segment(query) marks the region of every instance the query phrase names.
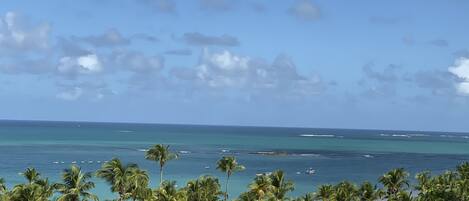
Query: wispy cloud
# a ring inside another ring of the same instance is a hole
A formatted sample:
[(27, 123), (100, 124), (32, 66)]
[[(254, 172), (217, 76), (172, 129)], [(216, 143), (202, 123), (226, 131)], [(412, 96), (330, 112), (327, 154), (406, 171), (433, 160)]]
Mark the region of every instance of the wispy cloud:
[(187, 56), (192, 55), (192, 50), (190, 49), (171, 49), (173, 50), (168, 50), (164, 52), (164, 54), (171, 55), (176, 55)]
[(316, 20), (320, 18), (322, 14), (320, 8), (314, 3), (310, 0), (298, 0), (288, 9), (288, 13), (293, 16), (297, 19), (304, 21), (312, 21)]
[(176, 12), (176, 5), (174, 1), (172, 0), (134, 0), (136, 1), (143, 4), (153, 10), (159, 13), (164, 13), (175, 14)]
[(434, 39), (436, 40), (432, 40), (428, 42), (428, 44), (438, 47), (447, 47), (449, 46), (449, 42), (447, 40), (443, 39)]
[(229, 0), (199, 0), (200, 8), (203, 10), (220, 12), (221, 11), (227, 11), (233, 9), (234, 5), (236, 2), (237, 1)]
[(238, 46), (240, 43), (237, 38), (226, 34), (219, 36), (212, 36), (204, 35), (200, 33), (196, 32), (192, 32), (188, 33), (185, 33), (182, 37), (182, 38), (186, 43), (190, 45), (203, 46), (215, 45), (216, 46)]

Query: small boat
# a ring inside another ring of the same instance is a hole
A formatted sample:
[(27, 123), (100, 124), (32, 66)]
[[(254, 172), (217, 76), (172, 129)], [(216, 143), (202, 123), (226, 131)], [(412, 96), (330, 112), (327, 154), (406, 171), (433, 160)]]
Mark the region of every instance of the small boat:
[(374, 158), (374, 156), (368, 154), (364, 154), (366, 155), (363, 155), (363, 157), (368, 158)]
[(256, 176), (269, 176), (273, 173), (271, 172), (266, 172), (262, 173), (257, 173)]
[(305, 173), (311, 175), (315, 174), (316, 172), (317, 171), (312, 168), (310, 168), (306, 170)]
[(296, 172), (297, 175), (300, 175), (302, 173), (300, 172)]
[(210, 166), (206, 166), (203, 168), (207, 169), (210, 169)]

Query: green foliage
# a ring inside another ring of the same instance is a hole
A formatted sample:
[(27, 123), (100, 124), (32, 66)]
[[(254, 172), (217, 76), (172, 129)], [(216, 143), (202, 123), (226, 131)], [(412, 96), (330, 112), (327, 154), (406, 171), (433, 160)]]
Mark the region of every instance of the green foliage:
[(149, 182), (149, 177), (146, 171), (142, 170), (135, 164), (128, 164), (124, 165), (119, 159), (115, 158), (110, 161), (103, 164), (101, 168), (96, 173), (97, 177), (101, 178), (108, 182), (111, 186), (111, 191), (119, 194), (118, 201), (124, 200), (128, 198), (132, 198), (134, 200), (142, 200), (147, 197), (150, 190), (147, 186)]
[(95, 201), (99, 200), (97, 196), (89, 192), (90, 190), (94, 188), (95, 184), (90, 181), (92, 174), (88, 172), (86, 173), (82, 172), (80, 167), (76, 166), (77, 165), (72, 165), (69, 169), (65, 169), (62, 175), (63, 182), (56, 185), (57, 192), (61, 194), (57, 200), (58, 201), (80, 201), (95, 200)]
[(11, 200), (24, 201), (30, 200), (41, 201), (46, 201), (52, 196), (55, 189), (55, 185), (50, 185), (47, 179), (42, 179), (37, 171), (33, 168), (27, 168), (25, 172), (21, 173), (27, 181), (27, 183), (23, 184), (16, 185), (11, 191), (3, 196), (6, 200), (11, 199)]
[(285, 174), (282, 170), (278, 170), (269, 175), (269, 176), (271, 180), (272, 190), (272, 194), (275, 200), (279, 201), (284, 200), (287, 198), (286, 196), (288, 192), (290, 192), (294, 190), (294, 183), (291, 181), (286, 181)]
[(258, 200), (265, 200), (269, 198), (273, 197), (273, 191), (274, 189), (272, 185), (272, 181), (270, 177), (266, 175), (259, 175), (261, 176), (256, 176), (254, 180), (249, 186), (249, 191), (253, 194), (257, 201)]
[(364, 182), (362, 184), (358, 190), (358, 196), (360, 201), (370, 201), (377, 200), (381, 199), (384, 195), (384, 192), (380, 189), (376, 188), (378, 187), (369, 182)]
[(2, 194), (7, 190), (4, 179), (0, 177), (0, 194)]
[(224, 195), (224, 194), (221, 190), (220, 184), (218, 179), (214, 177), (210, 176), (203, 176), (199, 178), (198, 179), (189, 181), (184, 189), (185, 192), (187, 196), (187, 201), (215, 201), (219, 200), (220, 196)]
[(409, 174), (402, 168), (397, 168), (399, 169), (394, 169), (385, 174), (379, 178), (379, 182), (384, 185), (386, 189), (386, 193), (385, 198), (390, 199), (396, 199), (400, 191), (406, 190), (409, 186), (408, 178)]
[(183, 190), (178, 190), (176, 186), (176, 182), (174, 181), (164, 181), (160, 187), (154, 191), (154, 195), (153, 199), (157, 201), (178, 201), (187, 200), (186, 195)]

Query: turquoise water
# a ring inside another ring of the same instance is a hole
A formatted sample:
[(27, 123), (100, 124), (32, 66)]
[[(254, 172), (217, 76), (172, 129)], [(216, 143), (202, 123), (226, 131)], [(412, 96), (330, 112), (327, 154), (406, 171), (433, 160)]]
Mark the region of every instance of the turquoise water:
[[(404, 167), (412, 173), (424, 170), (440, 171), (453, 168), (462, 161), (469, 160), (469, 133), (457, 133), (366, 130), (246, 127), (138, 124), (55, 122), (27, 121), (0, 121), (0, 177), (4, 177), (11, 186), (24, 180), (17, 173), (32, 165), (44, 175), (54, 180), (58, 180), (60, 171), (67, 167), (74, 161), (88, 171), (94, 171), (100, 167), (103, 162), (117, 156), (125, 161), (137, 163), (151, 173), (153, 185), (157, 184), (158, 172), (155, 164), (145, 160), (143, 150), (153, 144), (159, 143), (170, 144), (174, 152), (181, 152), (179, 160), (168, 162), (165, 178), (178, 181), (179, 186), (184, 186), (186, 181), (204, 174), (218, 175), (224, 181), (223, 175), (214, 168), (217, 160), (224, 155), (235, 155), (241, 163), (247, 167), (246, 171), (235, 174), (231, 183), (232, 194), (238, 194), (244, 190), (256, 173), (268, 172), (278, 169), (283, 169), (289, 178), (296, 183), (295, 195), (314, 190), (317, 185), (338, 182), (345, 179), (360, 182), (366, 180), (374, 182), (384, 172), (396, 167)], [(95, 192), (104, 198), (111, 198), (112, 195), (102, 181), (96, 179), (97, 185)], [(286, 152), (286, 156), (262, 155), (258, 152)], [(303, 172), (312, 166), (316, 171), (316, 175), (307, 175)]]

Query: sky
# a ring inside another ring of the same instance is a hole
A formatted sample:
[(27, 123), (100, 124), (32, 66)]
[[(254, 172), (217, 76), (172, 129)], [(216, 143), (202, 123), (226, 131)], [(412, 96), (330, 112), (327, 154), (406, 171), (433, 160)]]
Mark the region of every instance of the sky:
[(469, 5), (468, 0), (401, 0), (387, 1), (365, 0), (285, 0), (279, 1), (257, 0), (59, 0), (29, 1), (23, 0), (0, 0), (0, 119), (120, 122), (302, 127), (453, 131), (469, 131)]

